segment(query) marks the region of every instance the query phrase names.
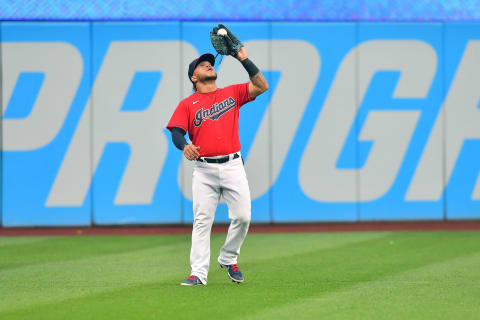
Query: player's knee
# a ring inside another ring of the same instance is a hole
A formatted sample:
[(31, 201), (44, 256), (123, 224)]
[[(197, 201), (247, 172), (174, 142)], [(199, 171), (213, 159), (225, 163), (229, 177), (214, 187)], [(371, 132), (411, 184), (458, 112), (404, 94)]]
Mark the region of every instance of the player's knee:
[(205, 213), (200, 212), (196, 214), (194, 220), (194, 226), (197, 228), (206, 228), (210, 227), (213, 223), (214, 217), (210, 215)]
[(237, 224), (245, 225), (248, 226), (250, 224), (251, 220), (250, 216), (242, 216), (235, 219)]

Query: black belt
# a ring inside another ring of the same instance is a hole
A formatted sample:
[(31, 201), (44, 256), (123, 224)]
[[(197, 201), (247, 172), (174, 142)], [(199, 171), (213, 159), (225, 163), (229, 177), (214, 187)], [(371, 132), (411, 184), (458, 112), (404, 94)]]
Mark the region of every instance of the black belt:
[[(215, 158), (204, 158), (206, 157), (201, 158), (197, 158), (197, 161), (211, 163), (224, 163), (229, 161), (230, 160), (230, 156), (223, 156), (225, 157)], [(232, 160), (240, 157), (241, 156), (237, 153), (236, 152), (233, 156)]]

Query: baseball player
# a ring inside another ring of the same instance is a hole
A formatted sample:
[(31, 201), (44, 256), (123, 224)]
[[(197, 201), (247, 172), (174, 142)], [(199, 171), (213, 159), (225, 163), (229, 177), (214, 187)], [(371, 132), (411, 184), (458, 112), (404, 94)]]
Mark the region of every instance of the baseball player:
[[(181, 285), (191, 286), (206, 285), (210, 259), (210, 235), (215, 213), (219, 199), (222, 195), (228, 206), (231, 221), (225, 243), (221, 249), (218, 259), (221, 268), (226, 269), (231, 280), (240, 284), (244, 279), (237, 262), (241, 246), (247, 234), (251, 218), (251, 201), (248, 183), (241, 156), (238, 126), (239, 111), (243, 105), (253, 100), (268, 89), (268, 85), (262, 73), (249, 58), (243, 44), (223, 25), (214, 28), (211, 35), (220, 35), (226, 38), (224, 49), (241, 63), (249, 74), (250, 82), (232, 85), (224, 88), (217, 88), (216, 83), (217, 75), (214, 68), (215, 58), (211, 53), (204, 54), (191, 62), (188, 69), (188, 75), (195, 92), (180, 102), (167, 125), (172, 134), (172, 139), (176, 147), (182, 151), (186, 159), (194, 162), (192, 185), (194, 217), (192, 235), (192, 243), (190, 256), (191, 274)], [(187, 143), (184, 136), (188, 132), (191, 144)]]

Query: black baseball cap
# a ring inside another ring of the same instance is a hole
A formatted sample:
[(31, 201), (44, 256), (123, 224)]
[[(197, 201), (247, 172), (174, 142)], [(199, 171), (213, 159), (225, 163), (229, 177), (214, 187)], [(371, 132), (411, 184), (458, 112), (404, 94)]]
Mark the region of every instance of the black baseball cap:
[(207, 53), (203, 54), (194, 60), (189, 64), (188, 75), (189, 80), (192, 81), (191, 78), (193, 75), (194, 71), (198, 64), (204, 61), (206, 61), (210, 62), (210, 63), (213, 67), (215, 63), (215, 57), (212, 55), (214, 54)]

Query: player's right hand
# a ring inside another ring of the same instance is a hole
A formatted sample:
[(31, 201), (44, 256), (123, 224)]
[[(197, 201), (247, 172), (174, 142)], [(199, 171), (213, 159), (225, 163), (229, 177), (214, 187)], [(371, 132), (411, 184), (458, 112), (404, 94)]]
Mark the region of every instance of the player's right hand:
[(184, 156), (189, 160), (196, 160), (200, 155), (198, 151), (200, 149), (199, 145), (198, 147), (192, 144), (189, 144), (184, 147), (183, 152)]
[(248, 57), (245, 47), (244, 48), (243, 46), (237, 54), (236, 58), (240, 61), (242, 61), (248, 58)]

